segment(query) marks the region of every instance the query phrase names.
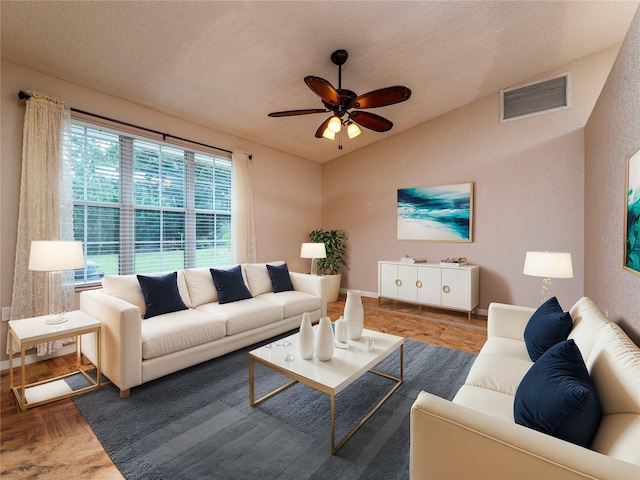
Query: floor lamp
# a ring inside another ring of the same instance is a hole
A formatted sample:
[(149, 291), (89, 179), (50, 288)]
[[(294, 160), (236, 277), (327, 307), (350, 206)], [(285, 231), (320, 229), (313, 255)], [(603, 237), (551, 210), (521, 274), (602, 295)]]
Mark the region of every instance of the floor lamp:
[(61, 281), (55, 281), (61, 278), (61, 272), (67, 270), (72, 270), (85, 267), (85, 261), (81, 242), (67, 241), (33, 241), (31, 246), (28, 269), (34, 271), (42, 271), (49, 272), (49, 313), (51, 316), (45, 322), (46, 324), (53, 325), (66, 322), (69, 319), (60, 313), (55, 312), (55, 285)]
[(317, 263), (316, 259), (321, 258), (326, 258), (326, 249), (324, 243), (302, 243), (301, 249), (300, 258), (311, 258), (311, 275), (317, 275)]
[(550, 286), (552, 278), (572, 278), (573, 274), (571, 254), (563, 252), (538, 252), (532, 251), (526, 253), (523, 273), (530, 276), (543, 277), (542, 292), (542, 303), (549, 299), (550, 295)]

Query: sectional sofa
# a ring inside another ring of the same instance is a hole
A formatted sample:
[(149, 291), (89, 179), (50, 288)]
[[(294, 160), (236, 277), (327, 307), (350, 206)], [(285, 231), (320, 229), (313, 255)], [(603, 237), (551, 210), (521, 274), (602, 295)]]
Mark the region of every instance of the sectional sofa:
[[(465, 382), (451, 402), (424, 392), (420, 393), (411, 410), (410, 470), (412, 479), (636, 479), (640, 478), (640, 350), (615, 323), (608, 320), (589, 298), (584, 297), (568, 311), (568, 329), (564, 334), (565, 340), (550, 346), (533, 361), (525, 339), (534, 309), (495, 303), (490, 305), (488, 317), (488, 338), (472, 367)], [(559, 391), (568, 396), (559, 400), (572, 402), (569, 409), (558, 403)], [(588, 384), (595, 389), (595, 394), (589, 394)], [(536, 424), (530, 426), (531, 415)]]
[[(284, 261), (217, 268), (214, 272), (207, 268), (188, 269), (166, 274), (146, 275), (141, 279), (134, 275), (108, 275), (103, 278), (101, 289), (83, 291), (80, 296), (80, 310), (102, 321), (102, 370), (105, 376), (120, 389), (121, 398), (129, 397), (131, 388), (166, 375), (299, 327), (303, 313), (308, 312), (313, 322), (326, 315), (326, 290), (324, 277), (293, 272), (289, 272)], [(97, 360), (97, 349), (94, 341), (82, 341), (82, 353), (94, 364)], [(214, 283), (213, 272), (218, 275), (219, 284)]]

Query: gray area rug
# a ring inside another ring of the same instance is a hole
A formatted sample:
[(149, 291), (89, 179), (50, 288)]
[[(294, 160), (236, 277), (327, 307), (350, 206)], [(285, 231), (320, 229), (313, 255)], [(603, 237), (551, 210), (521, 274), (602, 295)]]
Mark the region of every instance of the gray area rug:
[[(464, 381), (475, 357), (469, 353), (408, 340), (405, 344), (404, 383), (335, 455), (330, 454), (330, 396), (298, 383), (254, 408), (248, 405), (248, 353), (255, 345), (134, 388), (129, 399), (120, 400), (117, 388), (112, 385), (72, 398), (75, 403), (116, 465), (127, 479), (239, 479), (253, 478), (276, 479), (409, 479), (410, 408), (419, 392), (424, 390), (450, 400)], [(341, 439), (392, 386), (390, 380), (368, 373), (336, 397), (336, 438)], [(285, 383), (286, 378), (260, 365), (256, 365), (256, 398)], [(378, 365), (375, 369), (398, 376), (399, 355), (394, 353)]]

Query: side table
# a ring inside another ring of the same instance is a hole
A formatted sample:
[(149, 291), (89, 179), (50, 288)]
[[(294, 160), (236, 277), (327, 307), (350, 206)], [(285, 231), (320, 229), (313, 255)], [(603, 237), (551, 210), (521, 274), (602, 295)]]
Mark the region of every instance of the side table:
[[(48, 325), (44, 322), (50, 317), (49, 315), (18, 320), (9, 321), (9, 335), (20, 347), (20, 385), (14, 386), (14, 378), (13, 354), (9, 355), (10, 387), (14, 393), (21, 411), (44, 404), (100, 388), (105, 384), (101, 378), (101, 325), (100, 321), (80, 311), (66, 312), (67, 322), (55, 325)], [(77, 353), (76, 370), (60, 376), (29, 384), (25, 383), (25, 351), (41, 343), (63, 339), (76, 337), (76, 347)], [(96, 332), (97, 352), (96, 378), (94, 380), (81, 366), (81, 347), (82, 335)], [(63, 379), (81, 373), (89, 381), (89, 386), (72, 390)]]

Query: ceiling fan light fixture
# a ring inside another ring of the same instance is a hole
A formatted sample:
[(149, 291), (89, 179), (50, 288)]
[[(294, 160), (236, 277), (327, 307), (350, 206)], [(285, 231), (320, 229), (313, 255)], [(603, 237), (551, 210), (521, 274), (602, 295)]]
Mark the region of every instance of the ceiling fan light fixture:
[(330, 120), (327, 127), (330, 130), (334, 133), (339, 133), (342, 127), (342, 123), (341, 120), (337, 116), (333, 116)]
[(387, 132), (393, 127), (393, 123), (384, 117), (362, 110), (365, 109), (383, 107), (403, 102), (409, 99), (411, 95), (411, 90), (404, 86), (397, 85), (379, 89), (360, 95), (351, 90), (342, 88), (342, 66), (348, 58), (348, 51), (341, 49), (333, 52), (330, 59), (338, 68), (338, 84), (337, 89), (324, 79), (316, 76), (310, 75), (304, 77), (304, 82), (321, 100), (324, 108), (313, 108), (283, 111), (269, 113), (268, 117), (283, 117), (332, 112), (329, 117), (322, 122), (315, 131), (314, 138), (326, 138), (332, 140), (339, 134), (338, 149), (342, 151), (342, 127), (344, 126), (350, 140), (361, 134), (361, 127), (377, 132)]
[(347, 132), (349, 139), (352, 139), (356, 137), (361, 134), (361, 131), (359, 127), (354, 123), (350, 121), (347, 125)]
[(334, 140), (335, 138), (335, 133), (328, 128), (326, 128), (323, 133), (321, 137), (326, 138), (330, 140)]

